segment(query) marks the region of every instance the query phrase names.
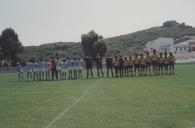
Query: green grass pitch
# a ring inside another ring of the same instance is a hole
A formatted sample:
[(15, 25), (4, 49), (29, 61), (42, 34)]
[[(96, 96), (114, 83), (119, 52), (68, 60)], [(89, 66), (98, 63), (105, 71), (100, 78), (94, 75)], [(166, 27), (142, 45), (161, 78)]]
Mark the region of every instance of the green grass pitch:
[(52, 81), (42, 82), (18, 82), (16, 74), (0, 74), (0, 128), (191, 128), (195, 127), (195, 65), (181, 65), (176, 67), (176, 74), (173, 76), (159, 76), (145, 77), (123, 78), (109, 78), (82, 80)]

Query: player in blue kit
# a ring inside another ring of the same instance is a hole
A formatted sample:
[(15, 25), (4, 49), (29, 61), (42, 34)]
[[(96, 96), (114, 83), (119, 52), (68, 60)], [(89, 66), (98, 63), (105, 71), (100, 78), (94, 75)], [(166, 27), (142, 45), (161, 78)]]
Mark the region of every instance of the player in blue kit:
[(26, 68), (27, 77), (27, 81), (33, 80), (32, 79), (32, 63), (28, 62), (26, 64), (25, 70)]
[(78, 58), (78, 79), (81, 79), (82, 77), (83, 64), (83, 60), (79, 57)]
[(46, 75), (46, 80), (50, 80), (51, 78), (50, 77), (51, 67), (51, 63), (47, 60), (45, 63), (45, 67), (44, 68)]
[(42, 80), (46, 80), (46, 61), (44, 61), (46, 60), (42, 61), (43, 67), (42, 71), (43, 70), (42, 76)]
[(38, 80), (40, 81), (41, 74), (40, 69), (41, 68), (40, 61), (38, 61), (36, 66), (38, 75)]
[(76, 75), (76, 79), (78, 79), (78, 74), (79, 66), (79, 62), (78, 58), (74, 58), (76, 59), (75, 64)]
[(31, 82), (33, 79), (33, 62), (31, 60), (30, 65), (31, 69), (30, 72), (31, 78)]
[(44, 80), (48, 80), (48, 73), (51, 74), (49, 72), (50, 66), (48, 62), (48, 60), (44, 60), (46, 61), (43, 61), (43, 68), (44, 76)]
[(67, 58), (67, 62), (68, 70), (68, 78), (70, 81), (73, 77), (72, 70), (73, 66), (72, 62), (73, 62), (71, 58)]
[(35, 78), (35, 62), (33, 60), (32, 65), (32, 79), (34, 82)]
[(39, 66), (37, 62), (34, 62), (33, 67), (33, 80), (36, 81), (34, 80), (39, 80), (39, 75), (38, 77), (39, 74), (38, 73), (39, 69), (38, 71), (39, 67)]
[(62, 79), (66, 79), (66, 75), (67, 67), (67, 63), (66, 59), (63, 59), (62, 64)]
[(43, 60), (39, 63), (41, 63), (41, 80), (45, 80), (45, 62)]
[(73, 78), (76, 79), (77, 79), (77, 63), (78, 65), (77, 60), (75, 57), (72, 62), (73, 66)]
[(22, 65), (19, 63), (18, 63), (16, 68), (18, 75), (19, 81), (24, 80), (23, 72), (24, 72)]
[(61, 64), (61, 59), (60, 61), (59, 57), (57, 57), (56, 64), (57, 75), (57, 79), (61, 79), (62, 72), (60, 71), (62, 71)]
[(39, 61), (37, 66), (38, 70), (38, 80), (41, 81), (42, 79), (42, 70), (43, 66), (42, 63), (42, 59), (39, 60), (41, 61)]

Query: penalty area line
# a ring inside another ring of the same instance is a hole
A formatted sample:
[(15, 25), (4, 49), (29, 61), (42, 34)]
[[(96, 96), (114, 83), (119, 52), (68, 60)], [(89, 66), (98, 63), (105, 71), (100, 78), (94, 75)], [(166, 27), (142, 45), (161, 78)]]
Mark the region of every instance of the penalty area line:
[(52, 121), (44, 128), (51, 128), (51, 126), (52, 126), (60, 119), (65, 115), (67, 114), (65, 113), (68, 113), (70, 109), (80, 102), (82, 98), (84, 98), (90, 91), (94, 89), (101, 80), (97, 80), (94, 84), (93, 83), (89, 89), (88, 89), (80, 96), (71, 104), (67, 107), (55, 117), (52, 119)]

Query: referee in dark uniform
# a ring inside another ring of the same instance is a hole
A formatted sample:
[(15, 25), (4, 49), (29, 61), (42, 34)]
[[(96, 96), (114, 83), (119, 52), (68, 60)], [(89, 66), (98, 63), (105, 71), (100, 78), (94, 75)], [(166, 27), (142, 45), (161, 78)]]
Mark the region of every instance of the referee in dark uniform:
[(92, 79), (93, 78), (93, 74), (92, 69), (93, 65), (93, 61), (92, 57), (87, 56), (87, 57), (84, 58), (85, 62), (85, 64), (87, 72), (87, 80), (89, 77), (89, 71), (91, 74)]
[(120, 77), (123, 77), (123, 71), (124, 65), (124, 61), (122, 56), (120, 56), (119, 59), (119, 71)]
[(102, 75), (103, 78), (104, 76), (104, 75), (102, 67), (103, 66), (102, 63), (102, 57), (98, 56), (96, 58), (96, 66), (97, 70), (98, 78), (100, 77), (100, 71)]
[(113, 59), (112, 57), (107, 57), (106, 60), (107, 73), (107, 77), (109, 77), (109, 71), (111, 71), (111, 74), (113, 78), (113, 61), (112, 63)]

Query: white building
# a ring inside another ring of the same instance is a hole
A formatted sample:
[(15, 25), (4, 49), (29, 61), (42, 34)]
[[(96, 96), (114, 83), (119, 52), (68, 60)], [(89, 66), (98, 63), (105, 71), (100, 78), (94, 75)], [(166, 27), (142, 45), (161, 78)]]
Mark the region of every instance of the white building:
[(174, 50), (176, 54), (185, 53), (195, 52), (195, 39), (191, 39), (177, 44), (174, 46)]
[(163, 53), (168, 52), (166, 53), (173, 52), (174, 52), (174, 39), (172, 38), (165, 38), (159, 37), (161, 38), (158, 38), (155, 40), (147, 42), (145, 49), (147, 51), (151, 53), (154, 51), (152, 50), (155, 50), (159, 53)]
[(192, 39), (189, 43), (190, 47), (190, 52), (195, 52), (195, 39), (193, 41)]

